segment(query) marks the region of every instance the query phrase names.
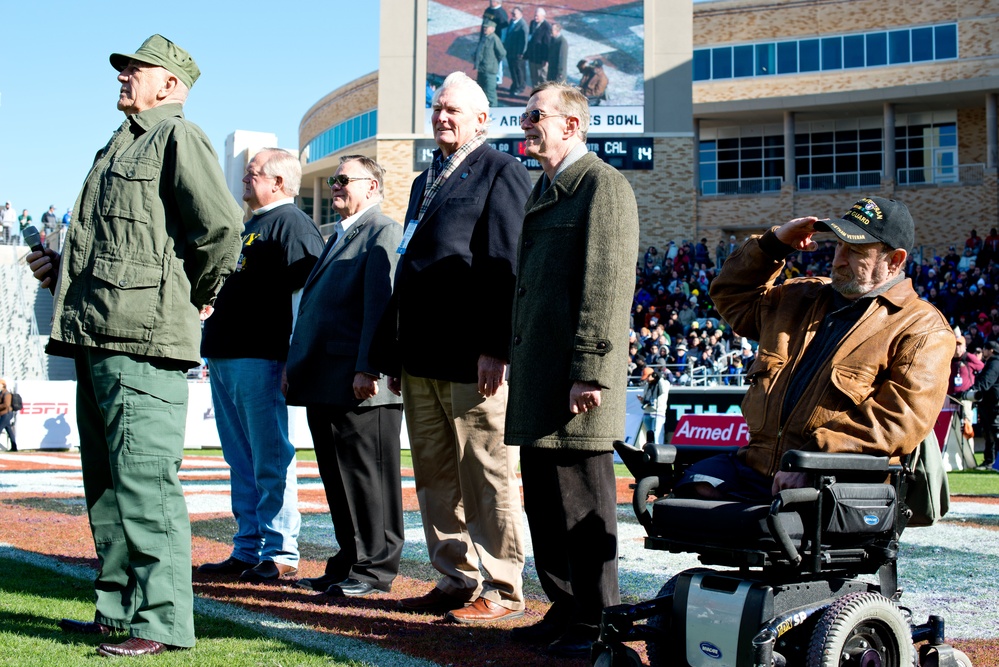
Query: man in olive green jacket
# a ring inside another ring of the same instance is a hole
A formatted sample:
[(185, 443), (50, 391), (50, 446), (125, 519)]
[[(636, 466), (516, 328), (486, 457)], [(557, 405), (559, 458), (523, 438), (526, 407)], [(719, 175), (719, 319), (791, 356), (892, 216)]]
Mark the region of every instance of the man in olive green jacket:
[(97, 157), (78, 197), (62, 256), (50, 249), (29, 253), (27, 260), (36, 278), (55, 293), (54, 316), (48, 353), (75, 358), (78, 381), (78, 423), (85, 495), (100, 568), (96, 582), (96, 612), (94, 622), (60, 621), (63, 631), (103, 635), (126, 631), (131, 637), (121, 644), (103, 643), (97, 648), (101, 655), (130, 656), (160, 653), (169, 646), (182, 648), (194, 646), (190, 523), (178, 475), (183, 451), (187, 400), (186, 369), (199, 364), (200, 313), (211, 301), (233, 267), (240, 246), (241, 212), (225, 185), (217, 157), (203, 131), (183, 118), (182, 105), (200, 72), (188, 53), (160, 35), (153, 35), (133, 54), (111, 54), (121, 87), (118, 107), (127, 117)]
[(513, 310), (513, 339), (505, 437), (507, 444), (520, 446), (524, 502), (532, 536), (536, 568), (544, 591), (553, 603), (542, 622), (514, 631), (514, 639), (551, 642), (548, 652), (561, 657), (587, 656), (597, 633), (602, 608), (619, 602), (617, 567), (616, 485), (613, 466), (613, 440), (622, 438), (625, 430), (628, 331), (638, 245), (639, 222), (635, 195), (623, 176), (586, 149), (585, 140), (589, 119), (587, 99), (576, 89), (563, 83), (548, 82), (535, 89), (521, 120), (527, 156), (538, 158), (545, 172), (528, 199), (518, 258), (517, 284)]

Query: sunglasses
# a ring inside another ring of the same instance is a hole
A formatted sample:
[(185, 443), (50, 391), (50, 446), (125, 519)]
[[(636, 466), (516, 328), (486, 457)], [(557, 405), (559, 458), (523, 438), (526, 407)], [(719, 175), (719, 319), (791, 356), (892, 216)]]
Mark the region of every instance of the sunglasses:
[(520, 115), (520, 122), (523, 123), (530, 118), (531, 124), (538, 124), (542, 119), (550, 117), (567, 117), (567, 114), (549, 114), (538, 109), (534, 109), (528, 112), (525, 112)]
[(345, 187), (351, 182), (361, 180), (374, 180), (370, 177), (350, 177), (344, 174), (340, 174), (338, 175), (332, 176), (327, 179), (327, 184), (331, 189), (335, 184), (339, 184), (341, 187)]

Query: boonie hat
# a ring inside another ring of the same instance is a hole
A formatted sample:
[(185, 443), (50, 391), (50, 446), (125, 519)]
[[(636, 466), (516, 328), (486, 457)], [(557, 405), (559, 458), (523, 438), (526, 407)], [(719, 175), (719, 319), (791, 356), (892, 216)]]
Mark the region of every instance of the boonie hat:
[(832, 231), (843, 241), (850, 244), (862, 244), (882, 242), (894, 249), (910, 250), (914, 245), (914, 223), (906, 206), (900, 201), (871, 196), (860, 200), (853, 205), (840, 220), (815, 222), (814, 228), (818, 231)]
[(200, 75), (200, 70), (189, 53), (185, 50), (159, 34), (154, 34), (143, 42), (135, 53), (114, 53), (110, 55), (110, 63), (120, 73), (128, 64), (130, 59), (163, 67), (176, 76), (190, 89)]
[(497, 24), (493, 21), (489, 20), (485, 20), (482, 24), (483, 29), (484, 28), (496, 28)]

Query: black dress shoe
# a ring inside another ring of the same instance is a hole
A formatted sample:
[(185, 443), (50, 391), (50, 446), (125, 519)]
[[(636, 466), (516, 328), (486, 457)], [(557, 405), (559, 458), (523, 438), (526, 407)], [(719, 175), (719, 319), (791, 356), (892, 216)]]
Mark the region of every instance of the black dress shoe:
[(319, 577), (311, 578), (302, 578), (296, 581), (294, 585), (295, 587), (318, 592), (325, 592), (333, 585), (343, 581), (348, 578), (347, 574), (333, 573), (328, 572)]
[(103, 643), (98, 646), (97, 652), (103, 656), (116, 657), (132, 657), (146, 655), (155, 655), (164, 652), (167, 647), (165, 644), (155, 641), (136, 637), (132, 637), (119, 644), (113, 644)]
[(238, 575), (254, 567), (257, 563), (244, 561), (231, 556), (223, 561), (215, 563), (207, 563), (200, 565), (197, 569), (198, 572), (203, 574), (226, 575)]
[(96, 622), (79, 621), (71, 619), (61, 619), (58, 623), (58, 627), (65, 632), (84, 634), (108, 636), (119, 631), (112, 627)]
[(297, 573), (297, 568), (293, 566), (284, 564), (278, 564), (272, 561), (262, 561), (255, 566), (243, 572), (239, 577), (239, 581), (250, 583), (260, 583), (277, 580), (285, 576), (290, 576)]
[(555, 640), (565, 633), (569, 627), (569, 623), (550, 618), (546, 616), (539, 621), (531, 625), (514, 628), (511, 632), (511, 639), (518, 642), (533, 643), (549, 643)]
[(559, 638), (551, 643), (546, 650), (549, 655), (565, 658), (577, 658), (581, 657), (589, 658), (592, 647), (599, 635), (599, 629), (595, 626), (574, 624)]
[(364, 597), (380, 591), (367, 582), (351, 578), (348, 578), (340, 582), (329, 586), (325, 592), (328, 595), (336, 597)]

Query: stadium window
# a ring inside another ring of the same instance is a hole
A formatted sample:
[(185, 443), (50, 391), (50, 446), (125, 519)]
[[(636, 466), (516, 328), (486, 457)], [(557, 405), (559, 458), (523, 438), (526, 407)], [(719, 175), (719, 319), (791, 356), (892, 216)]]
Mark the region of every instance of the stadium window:
[(693, 55), (693, 79), (697, 81), (711, 80), (711, 53), (710, 49), (696, 49)]
[(881, 32), (879, 33), (873, 33), (866, 35), (867, 49), (866, 53), (867, 57), (867, 67), (878, 66), (882, 66), (887, 64), (887, 33)]
[(842, 69), (842, 37), (830, 37), (822, 38), (821, 43), (821, 66), (822, 70), (835, 70)]
[(695, 49), (693, 79), (699, 81), (806, 72), (831, 71), (951, 59), (957, 57), (957, 28), (956, 23), (934, 26), (857, 34), (829, 36), (795, 40)]
[(935, 45), (934, 53), (936, 60), (957, 58), (957, 30), (956, 25), (950, 25), (938, 26), (934, 27)]
[(751, 44), (750, 45), (737, 46), (733, 48), (734, 74), (735, 77), (746, 77), (755, 75), (754, 56), (754, 48)]
[(912, 29), (911, 34), (912, 56), (911, 58), (912, 62), (920, 62), (933, 60), (933, 28), (927, 27), (925, 28)]
[(888, 33), (889, 39), (889, 64), (904, 64), (911, 61), (910, 42), (910, 31), (906, 29), (902, 30), (893, 30)]
[(775, 59), (776, 45), (772, 43), (767, 44), (760, 44), (756, 45), (756, 75), (764, 76), (771, 75), (776, 73), (776, 64)]
[(719, 47), (712, 49), (712, 79), (726, 79), (732, 77), (732, 47)]
[(792, 41), (788, 42), (781, 42), (777, 44), (777, 70), (778, 74), (783, 74), (796, 73), (798, 70), (798, 63), (797, 42)]
[(850, 35), (843, 37), (843, 64), (844, 68), (856, 68), (865, 66), (865, 35)]
[(820, 70), (820, 41), (817, 39), (809, 39), (798, 41), (799, 51), (799, 72), (811, 72)]

